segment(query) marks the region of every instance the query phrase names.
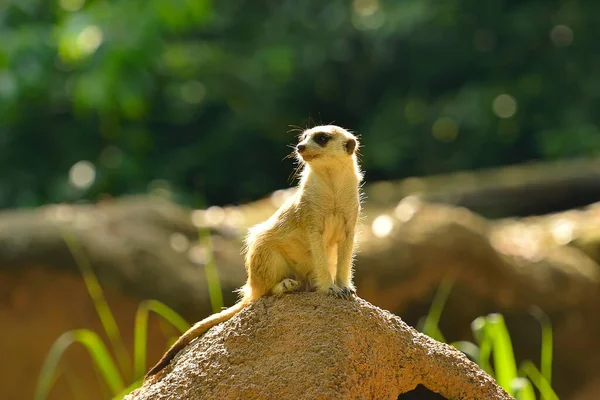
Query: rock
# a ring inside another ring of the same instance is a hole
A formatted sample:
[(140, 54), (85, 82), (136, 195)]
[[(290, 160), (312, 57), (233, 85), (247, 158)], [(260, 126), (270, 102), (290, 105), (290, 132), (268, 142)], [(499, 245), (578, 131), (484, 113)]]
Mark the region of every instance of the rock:
[(507, 399), (511, 398), (490, 376), (453, 347), (438, 342), (418, 332), (390, 313), (382, 310), (359, 298), (349, 301), (327, 297), (317, 293), (302, 293), (262, 299), (242, 311), (232, 319), (212, 329), (181, 352), (167, 368), (125, 398), (129, 400), (163, 399), (395, 399), (421, 385), (449, 399)]

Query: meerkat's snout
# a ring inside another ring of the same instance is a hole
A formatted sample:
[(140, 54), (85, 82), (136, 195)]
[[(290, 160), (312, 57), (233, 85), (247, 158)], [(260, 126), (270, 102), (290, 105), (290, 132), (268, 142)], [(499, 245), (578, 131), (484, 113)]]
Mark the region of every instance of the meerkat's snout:
[(306, 149), (306, 145), (302, 144), (298, 144), (296, 148), (297, 152), (300, 153), (304, 152)]

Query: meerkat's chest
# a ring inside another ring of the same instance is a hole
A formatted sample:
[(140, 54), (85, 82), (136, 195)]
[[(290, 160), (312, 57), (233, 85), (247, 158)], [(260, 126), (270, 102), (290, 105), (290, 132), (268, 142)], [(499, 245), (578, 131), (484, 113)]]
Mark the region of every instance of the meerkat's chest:
[(325, 216), (323, 223), (323, 238), (326, 246), (331, 246), (345, 239), (346, 235), (346, 221), (343, 214), (337, 213), (332, 213)]

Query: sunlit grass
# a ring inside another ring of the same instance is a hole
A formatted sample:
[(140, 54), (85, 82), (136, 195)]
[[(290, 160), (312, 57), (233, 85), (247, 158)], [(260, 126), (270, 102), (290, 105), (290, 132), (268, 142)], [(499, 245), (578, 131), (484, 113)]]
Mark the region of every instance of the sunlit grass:
[(208, 291), (213, 313), (219, 312), (223, 309), (224, 305), (222, 290), (219, 277), (217, 264), (214, 256), (214, 252), (211, 235), (209, 229), (199, 228), (199, 241), (202, 246), (206, 248), (208, 257), (205, 264), (205, 274), (207, 281)]
[(542, 330), (541, 364), (541, 375), (550, 383), (552, 376), (553, 341), (553, 331), (549, 320), (546, 314), (538, 310), (535, 314), (541, 326)]
[[(135, 317), (134, 337), (133, 378), (131, 370), (132, 363), (113, 314), (107, 302), (96, 276), (76, 239), (69, 233), (63, 232), (64, 239), (83, 277), (89, 294), (116, 356), (116, 362), (99, 335), (89, 329), (80, 329), (67, 332), (63, 334), (55, 341), (46, 357), (39, 376), (35, 393), (35, 400), (42, 400), (46, 399), (60, 374), (65, 372), (60, 363), (65, 352), (72, 344), (78, 343), (84, 346), (91, 358), (92, 363), (110, 390), (110, 396), (114, 399), (121, 399), (132, 390), (141, 386), (146, 368), (146, 357), (147, 335), (149, 313), (153, 312), (172, 325), (182, 333), (189, 329), (189, 324), (173, 310), (161, 302), (154, 300), (146, 300), (139, 305)], [(69, 375), (69, 387), (77, 386), (76, 381)], [(74, 394), (81, 391), (74, 390)]]
[(89, 353), (96, 367), (114, 395), (123, 390), (125, 386), (123, 379), (102, 340), (97, 334), (92, 331), (84, 329), (80, 329), (67, 332), (63, 334), (55, 341), (48, 354), (43, 365), (35, 394), (35, 400), (43, 400), (47, 397), (57, 377), (55, 372), (64, 353), (73, 343), (81, 343)]
[[(476, 318), (471, 325), (476, 343), (465, 341), (450, 343), (455, 347), (467, 355), (485, 371), (495, 378), (499, 385), (518, 400), (536, 400), (534, 387), (538, 390), (543, 400), (559, 400), (551, 385), (552, 354), (552, 328), (546, 315), (538, 309), (535, 314), (541, 326), (541, 371), (529, 360), (523, 361), (518, 368), (510, 335), (503, 316), (495, 313)], [(438, 340), (443, 341), (443, 337), (438, 326), (442, 311), (453, 284), (453, 280), (446, 280), (437, 291), (425, 321), (420, 331)]]
[(536, 387), (541, 394), (541, 398), (547, 400), (558, 400), (558, 397), (554, 391), (551, 386), (550, 381), (547, 377), (543, 375), (531, 361), (524, 361), (519, 370), (519, 375), (524, 376), (530, 379)]
[(181, 316), (159, 301), (153, 300), (146, 300), (140, 304), (136, 312), (134, 334), (134, 379), (139, 379), (143, 377), (146, 369), (146, 362), (147, 328), (150, 310), (167, 321), (182, 333), (186, 331), (191, 326)]
[(101, 322), (116, 355), (119, 365), (125, 376), (130, 376), (132, 369), (129, 354), (125, 345), (113, 314), (106, 300), (102, 289), (88, 259), (85, 255), (79, 243), (73, 235), (69, 231), (62, 229), (62, 236), (78, 267)]
[(439, 288), (436, 292), (432, 301), (432, 304), (428, 313), (423, 322), (419, 322), (418, 329), (429, 336), (441, 342), (445, 342), (444, 336), (439, 329), (439, 322), (447, 299), (450, 293), (454, 283), (454, 279), (448, 279), (443, 281)]
[[(479, 317), (472, 322), (472, 330), (481, 350), (485, 347), (486, 351), (481, 351), (479, 361), (489, 373), (493, 374), (499, 385), (506, 389), (511, 395), (515, 395), (515, 389), (513, 386), (513, 380), (518, 377), (515, 358), (511, 340), (503, 318), (500, 314), (491, 314), (485, 317)], [(494, 367), (489, 364), (489, 356), (493, 354)]]

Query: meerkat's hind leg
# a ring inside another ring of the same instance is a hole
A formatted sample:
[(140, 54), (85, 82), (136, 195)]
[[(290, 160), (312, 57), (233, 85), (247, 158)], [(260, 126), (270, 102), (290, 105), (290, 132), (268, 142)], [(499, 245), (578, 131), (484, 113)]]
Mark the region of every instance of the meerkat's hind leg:
[(253, 253), (249, 263), (249, 286), (258, 290), (261, 294), (269, 294), (278, 295), (298, 290), (301, 285), (297, 280), (289, 278), (291, 272), (286, 260), (281, 253), (271, 246), (263, 246)]
[(300, 282), (294, 279), (289, 278), (285, 278), (280, 282), (275, 285), (270, 291), (275, 295), (293, 292), (300, 290), (301, 286)]

